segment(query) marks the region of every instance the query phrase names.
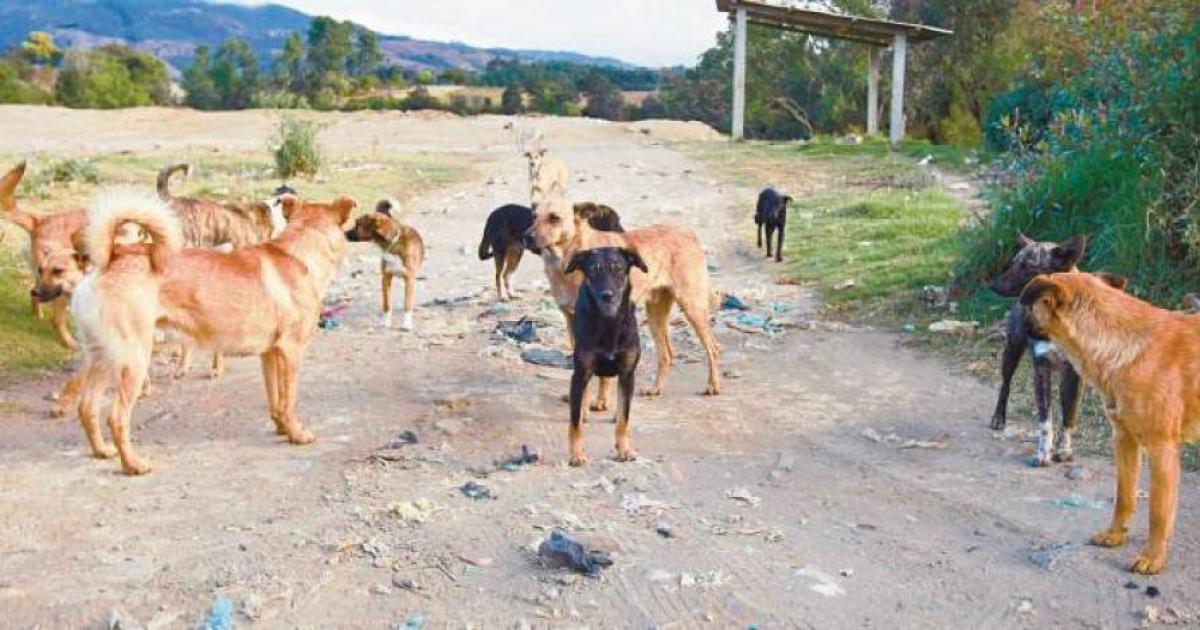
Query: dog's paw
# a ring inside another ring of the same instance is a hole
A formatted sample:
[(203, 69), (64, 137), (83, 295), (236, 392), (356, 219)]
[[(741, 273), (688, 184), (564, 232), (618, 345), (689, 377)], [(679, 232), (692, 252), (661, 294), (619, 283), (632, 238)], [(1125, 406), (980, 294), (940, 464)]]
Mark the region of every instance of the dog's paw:
[(1090, 540), (1090, 544), (1101, 547), (1112, 548), (1123, 546), (1127, 538), (1127, 532), (1123, 529), (1119, 530), (1107, 529), (1094, 535)]
[(1053, 461), (1059, 463), (1066, 463), (1074, 461), (1072, 450), (1058, 450), (1052, 457)]
[(661, 395), (661, 388), (656, 386), (641, 390), (640, 394), (645, 397), (656, 397)]
[(211, 380), (219, 380), (223, 375), (223, 369), (210, 369), (208, 373), (208, 378)]
[(56, 419), (65, 417), (67, 410), (66, 408), (57, 406), (53, 406), (48, 413), (50, 418), (54, 418)]
[(311, 432), (306, 429), (299, 428), (288, 433), (288, 439), (290, 443), (297, 445), (302, 445), (309, 444), (315, 441), (315, 437)]
[(122, 462), (122, 470), (124, 474), (134, 476), (145, 475), (152, 471), (152, 466), (148, 461), (132, 459), (132, 458)]
[(997, 414), (993, 416), (989, 425), (989, 428), (993, 430), (1003, 430), (1006, 425), (1006, 415)]
[(637, 460), (637, 452), (627, 446), (625, 449), (617, 448), (617, 451), (615, 459), (619, 462), (629, 462)]
[(405, 312), (402, 317), (402, 320), (400, 325), (400, 329), (404, 331), (412, 331), (414, 328), (413, 313), (409, 312)]
[(114, 447), (104, 444), (91, 450), (91, 456), (96, 459), (111, 459), (117, 455), (117, 451)]
[(587, 456), (582, 453), (575, 453), (570, 456), (569, 461), (570, 466), (575, 467), (582, 467), (587, 465), (589, 460), (588, 460)]
[(386, 313), (381, 316), (379, 322), (379, 326), (383, 328), (390, 328), (392, 325), (392, 317), (391, 313)]
[(1129, 570), (1134, 573), (1145, 575), (1155, 575), (1161, 573), (1165, 567), (1166, 563), (1166, 553), (1157, 554), (1145, 551), (1138, 555), (1130, 566)]
[(701, 393), (705, 396), (715, 396), (719, 395), (719, 388), (715, 385), (710, 385)]
[(608, 411), (609, 407), (608, 401), (606, 400), (597, 399), (590, 404), (589, 409), (594, 412), (603, 412)]
[(1047, 454), (1037, 454), (1029, 458), (1027, 464), (1032, 468), (1041, 468), (1050, 466), (1051, 462), (1051, 457)]

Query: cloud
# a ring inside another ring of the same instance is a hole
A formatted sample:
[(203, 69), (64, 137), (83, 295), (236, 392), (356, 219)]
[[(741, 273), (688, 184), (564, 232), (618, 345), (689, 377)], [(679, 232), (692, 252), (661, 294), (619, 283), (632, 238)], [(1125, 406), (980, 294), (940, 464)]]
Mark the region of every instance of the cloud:
[[(352, 20), (382, 33), (439, 41), (456, 41), (480, 47), (559, 50), (611, 57), (637, 64), (651, 66), (694, 65), (700, 54), (714, 43), (716, 33), (726, 27), (726, 15), (717, 12), (714, 0), (607, 0), (602, 2), (573, 0), (435, 0), (428, 2), (409, 0), (279, 0), (278, 3), (312, 14)], [(236, 4), (261, 5), (267, 3), (254, 0), (232, 0)]]

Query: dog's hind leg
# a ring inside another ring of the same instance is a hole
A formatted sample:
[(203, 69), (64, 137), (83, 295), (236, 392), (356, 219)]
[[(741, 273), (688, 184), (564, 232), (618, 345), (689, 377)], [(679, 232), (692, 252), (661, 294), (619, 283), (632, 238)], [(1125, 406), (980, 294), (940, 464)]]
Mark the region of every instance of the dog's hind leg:
[(415, 305), (416, 270), (406, 265), (404, 279), (405, 286), (404, 309), (400, 329), (407, 331), (412, 330), (414, 324), (413, 320)]
[(493, 257), (494, 271), (494, 279), (497, 296), (497, 300), (504, 303), (508, 298), (506, 294), (505, 279), (505, 274), (506, 256), (497, 255)]
[(1051, 378), (1055, 368), (1049, 358), (1044, 355), (1040, 355), (1035, 347), (1033, 359), (1035, 399), (1037, 408), (1037, 423), (1038, 431), (1037, 452), (1031, 464), (1038, 467), (1047, 466), (1051, 463), (1053, 446), (1055, 442), (1053, 420), (1051, 412), (1052, 385)]
[[(1178, 488), (1180, 473), (1180, 447), (1171, 441), (1147, 447), (1147, 451), (1150, 462), (1150, 525), (1148, 538), (1143, 549), (1130, 567), (1133, 572), (1149, 575), (1160, 573), (1166, 566), (1168, 545), (1173, 535), (1178, 499)], [(1180, 426), (1180, 418), (1166, 421), (1166, 426)]]
[(756, 220), (757, 248), (762, 249), (763, 245), (763, 233), (764, 227), (761, 221)]
[(1005, 427), (1007, 418), (1007, 407), (1010, 394), (1011, 381), (1021, 358), (1025, 352), (1029, 340), (1023, 330), (1022, 316), (1019, 310), (1015, 309), (1009, 315), (1006, 342), (1002, 357), (1001, 373), (1002, 381), (996, 405), (990, 425), (991, 430), (1000, 430)]
[(674, 301), (673, 295), (665, 291), (657, 290), (650, 294), (645, 304), (646, 312), (646, 320), (655, 346), (657, 363), (655, 378), (652, 386), (643, 390), (642, 394), (648, 396), (657, 396), (661, 394), (665, 385), (666, 376), (670, 369), (673, 356), (669, 338), (669, 320)]
[(220, 352), (213, 352), (209, 375), (211, 379), (215, 380), (220, 378), (223, 374), (224, 370), (224, 355)]
[(524, 252), (523, 248), (517, 247), (510, 247), (505, 256), (505, 263), (503, 275), (504, 287), (508, 299), (513, 299), (514, 295), (513, 293), (511, 279), (518, 268), (519, 264)]
[(568, 436), (569, 440), (569, 464), (576, 467), (586, 465), (588, 461), (584, 451), (582, 435), (582, 424), (586, 416), (585, 398), (591, 376), (586, 370), (576, 369), (572, 375), (570, 390), (570, 423)]
[(99, 415), (103, 394), (108, 385), (110, 374), (100, 366), (85, 364), (74, 378), (78, 378), (80, 387), (82, 392), (78, 408), (79, 420), (90, 448), (92, 456), (99, 459), (111, 458), (117, 454), (116, 450), (106, 444), (99, 425)]
[(700, 299), (694, 302), (690, 299), (681, 299), (677, 297), (681, 309), (704, 347), (707, 355), (709, 372), (707, 387), (702, 394), (706, 395), (718, 395), (720, 390), (720, 376), (719, 359), (720, 351), (709, 322), (708, 294), (706, 289)]
[(775, 254), (775, 258), (776, 262), (782, 262), (782, 253), (785, 229), (785, 224), (781, 222), (778, 226), (778, 232), (776, 249)]
[(380, 325), (386, 328), (391, 326), (392, 322), (392, 314), (391, 291), (393, 276), (386, 271), (381, 271), (381, 278), (382, 304), (382, 311)]
[(181, 336), (179, 340), (179, 360), (174, 374), (174, 378), (179, 379), (183, 379), (190, 370), (194, 349), (194, 345), (191, 339)]
[(285, 349), (277, 349), (278, 357), (277, 377), (280, 385), (280, 403), (282, 411), (282, 422), (289, 441), (293, 444), (301, 445), (313, 442), (315, 438), (313, 434), (304, 428), (296, 417), (295, 410), (300, 360), (300, 353), (298, 349)]
[(1083, 392), (1080, 376), (1069, 363), (1065, 363), (1061, 369), (1059, 392), (1061, 404), (1061, 416), (1062, 426), (1055, 443), (1053, 458), (1055, 462), (1068, 462), (1073, 460), (1072, 435), (1077, 425), (1079, 405), (1081, 401)]
[(765, 223), (766, 241), (766, 257), (769, 258), (773, 257), (772, 244), (775, 229), (773, 223)]
[(1126, 542), (1129, 522), (1136, 509), (1137, 489), (1141, 463), (1141, 449), (1135, 438), (1120, 428), (1115, 419), (1110, 419), (1115, 429), (1113, 440), (1114, 448), (1114, 459), (1117, 467), (1116, 494), (1114, 509), (1110, 526), (1105, 530), (1098, 533), (1091, 538), (1091, 544), (1103, 547), (1120, 547)]
[(50, 417), (59, 418), (65, 416), (67, 411), (76, 400), (79, 395), (81, 390), (85, 383), (85, 367), (81, 366), (68, 379), (59, 395), (58, 399), (50, 412)]
[(631, 447), (629, 437), (629, 427), (631, 403), (634, 391), (635, 377), (635, 371), (631, 369), (627, 372), (619, 375), (618, 379), (619, 383), (617, 404), (615, 418), (616, 425), (615, 430), (615, 445), (617, 461), (624, 462), (636, 460), (637, 454)]
[(277, 353), (273, 350), (265, 353), (260, 356), (264, 386), (266, 392), (269, 414), (278, 435), (286, 435), (287, 431), (283, 422), (280, 401), (280, 391)]
[[(133, 408), (140, 394), (147, 366), (142, 362), (117, 366), (115, 373), (116, 386), (108, 422), (111, 434), (121, 460), (123, 473), (130, 475), (142, 475), (151, 471), (150, 464), (139, 459), (133, 452), (130, 436), (130, 420)], [(148, 359), (149, 350), (145, 355)]]

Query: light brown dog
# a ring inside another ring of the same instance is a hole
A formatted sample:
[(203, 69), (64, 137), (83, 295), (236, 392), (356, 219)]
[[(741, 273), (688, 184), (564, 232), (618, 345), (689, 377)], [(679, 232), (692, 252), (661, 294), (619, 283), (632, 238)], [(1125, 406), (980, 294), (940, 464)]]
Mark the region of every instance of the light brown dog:
[(394, 277), (403, 275), (405, 286), (404, 309), (401, 326), (402, 330), (413, 330), (414, 296), (416, 280), (425, 259), (424, 243), (418, 231), (390, 216), (395, 202), (385, 199), (378, 203), (374, 212), (360, 216), (350, 230), (345, 233), (347, 240), (354, 242), (373, 242), (381, 249), (382, 326), (390, 328), (392, 321), (391, 286)]
[(1179, 313), (1157, 308), (1111, 286), (1099, 276), (1081, 273), (1057, 273), (1034, 278), (1023, 290), (1020, 303), (1026, 308), (1031, 337), (1052, 340), (1103, 397), (1107, 416), (1113, 428), (1117, 479), (1115, 508), (1110, 526), (1091, 538), (1092, 544), (1115, 548), (1126, 543), (1128, 524), (1135, 510), (1142, 448), (1150, 459), (1150, 527), (1147, 542), (1129, 569), (1142, 574), (1159, 574), (1165, 567), (1176, 514), (1182, 443), (1200, 439), (1200, 316)]
[(82, 252), (83, 229), (87, 219), (83, 209), (64, 210), (40, 216), (23, 211), (17, 206), (15, 192), (26, 170), (26, 164), (22, 162), (0, 178), (0, 216), (21, 228), (29, 235), (31, 261), (36, 280), (30, 294), (34, 315), (40, 317), (43, 304), (50, 304), (52, 324), (61, 343), (71, 349), (78, 349), (78, 344), (70, 330), (68, 318), (70, 295), (85, 273), (86, 259)]
[[(260, 356), (271, 419), (277, 432), (295, 444), (307, 444), (315, 438), (299, 424), (295, 411), (299, 367), (306, 348), (316, 330), (322, 300), (347, 245), (341, 227), (357, 204), (351, 197), (340, 197), (328, 204), (310, 204), (288, 194), (281, 199), (290, 217), (288, 228), (274, 241), (225, 253), (202, 249), (183, 249), (180, 224), (174, 213), (160, 200), (141, 192), (115, 191), (100, 197), (90, 210), (86, 243), (97, 273), (89, 274), (77, 288), (71, 306), (82, 333), (85, 358), (79, 417), (93, 455), (102, 458), (114, 455), (99, 432), (98, 417), (101, 396), (110, 385), (116, 386), (108, 422), (125, 474), (148, 473), (150, 465), (133, 454), (127, 426), (149, 363), (156, 324), (178, 330), (212, 352)], [(114, 245), (120, 227), (128, 222), (140, 225), (150, 237), (150, 243)]]
[[(552, 294), (567, 321), (568, 332), (572, 329), (574, 307), (582, 279), (580, 272), (565, 274), (566, 265), (577, 252), (598, 247), (620, 247), (637, 251), (647, 265), (648, 273), (637, 271), (631, 273), (632, 301), (646, 306), (646, 318), (656, 347), (657, 367), (654, 384), (643, 395), (661, 395), (674, 354), (669, 337), (669, 320), (673, 305), (678, 304), (706, 351), (709, 370), (708, 382), (704, 395), (717, 395), (720, 389), (719, 348), (711, 329), (709, 320), (712, 296), (704, 250), (692, 232), (673, 226), (657, 225), (621, 233), (596, 231), (580, 215), (588, 215), (587, 203), (572, 207), (558, 200), (537, 206), (527, 242), (543, 259)], [(593, 410), (606, 409), (611, 381), (605, 378)]]
[(566, 196), (568, 173), (565, 163), (560, 160), (547, 155), (548, 150), (541, 146), (539, 140), (537, 146), (525, 152), (524, 156), (528, 159), (531, 190), (531, 200), (533, 207), (552, 199), (561, 198)]

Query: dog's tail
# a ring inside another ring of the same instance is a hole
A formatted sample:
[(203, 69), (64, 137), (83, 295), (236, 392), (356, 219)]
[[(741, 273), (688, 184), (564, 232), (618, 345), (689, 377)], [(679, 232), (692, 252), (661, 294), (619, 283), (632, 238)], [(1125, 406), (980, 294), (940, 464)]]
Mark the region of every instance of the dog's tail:
[(159, 198), (164, 201), (171, 201), (172, 199), (169, 188), (170, 179), (176, 172), (182, 172), (185, 178), (190, 177), (191, 173), (191, 167), (189, 163), (170, 164), (160, 170), (157, 177), (156, 187)]
[(130, 222), (141, 227), (149, 238), (148, 252), (152, 268), (157, 272), (163, 269), (167, 255), (178, 251), (182, 245), (182, 234), (178, 217), (163, 201), (154, 197), (146, 191), (129, 188), (119, 188), (104, 192), (95, 201), (89, 210), (85, 247), (91, 260), (101, 271), (107, 270), (113, 261), (113, 255), (117, 238), (124, 232), (122, 228)]

